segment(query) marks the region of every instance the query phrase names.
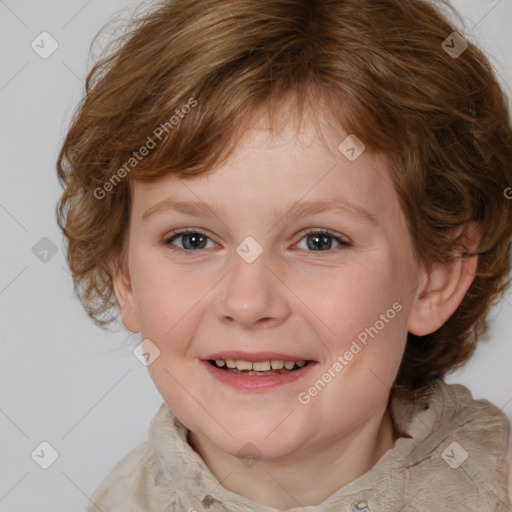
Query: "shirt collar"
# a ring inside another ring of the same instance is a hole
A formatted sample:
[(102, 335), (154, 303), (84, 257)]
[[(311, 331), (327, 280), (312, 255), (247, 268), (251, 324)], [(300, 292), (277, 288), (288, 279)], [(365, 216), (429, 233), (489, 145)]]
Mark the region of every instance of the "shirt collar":
[[(432, 447), (437, 445), (436, 439), (431, 439), (434, 426), (439, 420), (445, 406), (443, 398), (448, 391), (446, 383), (440, 381), (435, 384), (427, 398), (413, 402), (397, 398), (390, 398), (390, 414), (396, 429), (403, 434), (411, 437), (401, 437), (396, 440), (393, 448), (387, 451), (371, 469), (333, 494), (318, 506), (303, 507), (298, 505), (287, 512), (317, 512), (364, 511), (368, 500), (379, 502), (379, 489), (382, 489), (382, 500), (387, 502), (390, 510), (397, 510), (404, 506), (402, 497), (405, 484), (404, 465), (412, 465), (431, 451)], [(246, 512), (279, 512), (278, 509), (267, 507), (224, 488), (199, 455), (187, 442), (188, 429), (183, 425), (164, 402), (148, 428), (148, 438), (151, 448), (160, 461), (161, 469), (167, 480), (174, 489), (179, 510), (190, 510), (214, 512), (231, 512), (240, 510)], [(394, 473), (393, 484), (395, 488), (393, 493), (382, 482), (382, 477)]]

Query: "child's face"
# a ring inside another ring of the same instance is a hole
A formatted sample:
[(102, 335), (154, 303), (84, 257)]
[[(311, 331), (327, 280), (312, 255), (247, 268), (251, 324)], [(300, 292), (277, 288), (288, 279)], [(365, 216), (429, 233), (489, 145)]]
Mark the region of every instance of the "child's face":
[[(263, 128), (248, 133), (228, 162), (211, 175), (181, 179), (172, 176), (150, 183), (134, 183), (128, 250), (130, 283), (116, 276), (116, 294), (125, 293), (125, 301), (121, 300), (124, 325), (157, 345), (161, 353), (148, 368), (163, 398), (181, 421), (219, 449), (236, 455), (249, 441), (258, 456), (273, 458), (330, 444), (363, 428), (376, 431), (385, 411), (387, 400), (404, 350), (411, 311), (424, 270), (415, 260), (406, 224), (383, 159), (364, 153), (352, 162), (336, 150), (343, 137), (326, 134), (331, 153), (316, 136), (311, 124), (299, 137), (291, 126), (274, 141)], [(242, 352), (234, 360), (306, 360), (314, 362), (281, 376), (245, 376), (212, 367), (208, 360), (220, 358), (219, 352)], [(320, 201), (336, 203), (341, 209), (299, 216), (285, 215), (295, 202), (299, 206)], [(222, 206), (223, 213), (184, 213), (172, 209), (171, 202)], [(187, 228), (202, 234), (179, 236), (169, 243), (173, 231)], [(306, 229), (332, 231), (334, 235), (306, 234)], [(338, 236), (352, 244), (345, 246), (335, 240)], [(344, 208), (348, 202), (359, 210)]]

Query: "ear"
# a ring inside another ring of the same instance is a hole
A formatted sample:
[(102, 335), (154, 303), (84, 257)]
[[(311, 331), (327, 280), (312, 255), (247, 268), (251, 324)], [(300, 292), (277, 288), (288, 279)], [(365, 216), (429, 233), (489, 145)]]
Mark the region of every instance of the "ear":
[(481, 234), (476, 223), (470, 222), (459, 228), (455, 235), (459, 237), (457, 253), (452, 261), (443, 263), (439, 262), (434, 263), (425, 271), (426, 277), (423, 284), (418, 290), (410, 314), (408, 324), (408, 332), (418, 336), (424, 336), (437, 330), (449, 319), (459, 306), (474, 279), (478, 261), (478, 255), (468, 256), (477, 249), (481, 238)]
[(120, 256), (114, 256), (110, 268), (111, 268), (114, 291), (121, 313), (122, 322), (126, 329), (134, 333), (139, 332), (140, 329), (135, 306), (134, 296), (129, 275), (128, 266), (126, 262), (120, 263)]

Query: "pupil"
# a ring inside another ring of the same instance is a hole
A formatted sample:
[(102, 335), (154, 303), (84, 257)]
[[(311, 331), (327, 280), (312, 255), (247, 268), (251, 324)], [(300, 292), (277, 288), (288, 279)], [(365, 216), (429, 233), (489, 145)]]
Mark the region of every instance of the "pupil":
[[(328, 235), (322, 234), (317, 234), (313, 235), (310, 235), (307, 237), (308, 243), (308, 247), (315, 250), (322, 249), (330, 249), (332, 244), (332, 237)], [(205, 247), (205, 237), (199, 233), (194, 233), (190, 234), (186, 234), (182, 235), (184, 248), (193, 250), (197, 249), (201, 249)], [(314, 241), (311, 244), (310, 241)]]
[[(202, 235), (198, 233), (193, 233), (195, 234), (187, 234), (183, 235), (183, 246), (187, 249), (193, 249), (204, 248), (204, 244), (203, 244), (199, 247), (193, 244), (196, 243), (198, 239), (203, 239), (203, 243), (205, 237)], [(189, 243), (185, 242), (185, 240), (189, 240)], [(190, 240), (193, 240), (191, 245)]]
[[(327, 235), (323, 234), (319, 235), (310, 235), (307, 240), (311, 240), (312, 239), (316, 241), (312, 244), (308, 243), (308, 247), (313, 249), (324, 248), (330, 248), (330, 242), (333, 243), (330, 239), (331, 237)], [(321, 242), (316, 242), (321, 239)]]

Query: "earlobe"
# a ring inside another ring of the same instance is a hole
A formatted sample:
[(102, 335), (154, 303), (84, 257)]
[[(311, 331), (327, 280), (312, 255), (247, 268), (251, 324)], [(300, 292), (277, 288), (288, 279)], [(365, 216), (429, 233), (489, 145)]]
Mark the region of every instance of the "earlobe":
[(140, 330), (136, 312), (134, 297), (132, 287), (128, 273), (128, 271), (121, 267), (116, 261), (111, 266), (113, 285), (114, 291), (121, 313), (122, 322), (126, 329), (134, 333), (139, 332)]
[(418, 289), (409, 318), (408, 331), (416, 336), (424, 336), (437, 330), (449, 319), (459, 306), (474, 279), (478, 262), (478, 255), (468, 256), (471, 252), (476, 250), (480, 239), (476, 231), (474, 223), (470, 223), (459, 231), (462, 248), (459, 254), (452, 261), (435, 263), (425, 272), (426, 276)]

